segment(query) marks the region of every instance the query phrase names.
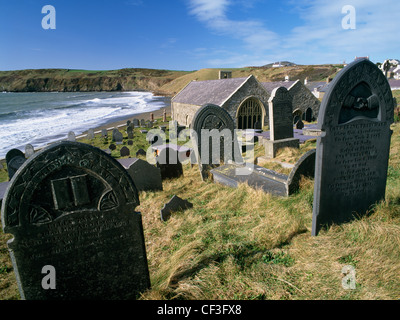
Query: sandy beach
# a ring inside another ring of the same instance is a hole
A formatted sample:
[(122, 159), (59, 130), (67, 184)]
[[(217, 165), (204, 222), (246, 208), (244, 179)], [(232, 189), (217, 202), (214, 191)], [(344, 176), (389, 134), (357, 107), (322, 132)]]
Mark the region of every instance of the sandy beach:
[[(164, 110), (166, 111), (167, 117), (171, 117), (171, 106), (169, 105), (165, 107), (154, 111), (137, 114), (128, 118), (122, 120), (110, 122), (101, 126), (93, 128), (95, 132), (96, 133), (100, 132), (104, 129), (111, 130), (114, 128), (125, 126), (128, 120), (132, 121), (135, 118), (140, 120), (143, 119), (146, 121), (151, 119), (151, 113), (153, 113), (154, 117), (154, 119), (158, 119), (163, 117)], [(77, 136), (77, 140), (78, 139), (87, 135), (87, 132), (83, 132), (81, 135)]]

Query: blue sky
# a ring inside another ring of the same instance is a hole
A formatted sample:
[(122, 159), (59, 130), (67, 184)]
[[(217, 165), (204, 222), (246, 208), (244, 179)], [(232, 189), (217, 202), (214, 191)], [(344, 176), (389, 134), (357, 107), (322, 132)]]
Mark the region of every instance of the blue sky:
[[(0, 70), (51, 68), (63, 68), (97, 70), (107, 70), (125, 68), (148, 68), (182, 70), (195, 70), (203, 68), (228, 68), (265, 65), (272, 62), (286, 60), (301, 64), (317, 64), (349, 62), (356, 56), (368, 56), (375, 62), (390, 58), (400, 59), (400, 0), (344, 0), (326, 1), (304, 0), (147, 0), (92, 1), (60, 0), (0, 0)], [(41, 13), (44, 5), (52, 5), (56, 11), (56, 30), (46, 30), (42, 28), (42, 19), (47, 15)], [(346, 5), (351, 5), (355, 10), (355, 29), (344, 29), (341, 22), (349, 14), (341, 9)]]

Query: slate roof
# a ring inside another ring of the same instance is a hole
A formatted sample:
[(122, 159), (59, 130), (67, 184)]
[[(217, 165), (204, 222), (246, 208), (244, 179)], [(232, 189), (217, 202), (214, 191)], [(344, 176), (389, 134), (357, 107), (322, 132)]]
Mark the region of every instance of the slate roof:
[(297, 81), (279, 81), (277, 82), (262, 82), (261, 84), (268, 93), (271, 94), (273, 90), (274, 89), (278, 87), (282, 87), (282, 86), (288, 89)]
[(309, 82), (305, 85), (312, 93), (316, 88), (319, 91), (327, 85), (326, 81), (318, 81), (314, 82)]
[(230, 78), (228, 79), (213, 80), (197, 81), (192, 81), (183, 89), (172, 99), (173, 102), (189, 104), (201, 106), (207, 103), (214, 104), (220, 106), (235, 92), (250, 78)]

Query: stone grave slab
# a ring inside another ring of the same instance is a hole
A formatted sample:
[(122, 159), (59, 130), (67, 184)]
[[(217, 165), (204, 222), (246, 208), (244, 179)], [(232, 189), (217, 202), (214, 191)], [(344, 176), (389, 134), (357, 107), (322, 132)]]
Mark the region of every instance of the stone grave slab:
[[(4, 232), (14, 236), (8, 244), (22, 300), (111, 300), (134, 299), (150, 286), (141, 215), (133, 210), (139, 205), (138, 191), (129, 174), (118, 162), (99, 149), (86, 144), (64, 141), (52, 145), (38, 152), (25, 162), (9, 184), (3, 200), (1, 212)], [(53, 270), (54, 283), (50, 289), (47, 285), (46, 270)]]
[(314, 195), (312, 235), (316, 236), (323, 226), (348, 222), (356, 216), (363, 216), (371, 209), (374, 204), (384, 199), (386, 185), (391, 134), (390, 126), (394, 117), (392, 92), (387, 80), (379, 68), (367, 59), (352, 62), (340, 71), (331, 83), (327, 92), (324, 96), (320, 109), (317, 128), (322, 131), (317, 142)]
[(163, 190), (161, 174), (160, 169), (144, 160), (136, 158), (128, 158), (124, 159), (119, 159), (118, 161), (127, 171), (132, 178), (135, 184), (136, 188), (140, 191), (154, 191)]

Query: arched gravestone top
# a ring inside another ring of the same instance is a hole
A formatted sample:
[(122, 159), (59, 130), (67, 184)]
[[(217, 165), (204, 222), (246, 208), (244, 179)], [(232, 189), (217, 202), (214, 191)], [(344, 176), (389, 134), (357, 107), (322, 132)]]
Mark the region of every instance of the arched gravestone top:
[[(139, 205), (138, 191), (132, 179), (122, 165), (99, 149), (85, 144), (64, 141), (52, 145), (37, 153), (26, 161), (11, 181), (4, 197), (1, 210), (3, 231), (15, 235), (8, 243), (22, 299), (128, 299), (135, 298), (139, 292), (146, 290), (150, 285), (142, 226), (141, 215), (133, 210)], [(41, 283), (44, 276), (41, 271), (45, 265), (52, 265), (56, 271), (56, 290), (43, 290)]]
[(219, 166), (221, 161), (226, 161), (231, 160), (242, 163), (243, 161), (239, 148), (234, 129), (235, 129), (234, 123), (228, 112), (224, 109), (216, 105), (210, 104), (206, 104), (199, 109), (194, 116), (191, 126), (192, 130), (196, 133), (197, 137), (192, 136), (191, 138), (193, 142), (196, 159), (200, 169), (203, 180), (207, 179), (209, 174), (209, 170), (217, 166)]
[(364, 215), (377, 202), (384, 199), (386, 183), (391, 134), (390, 126), (393, 121), (393, 102), (392, 93), (387, 80), (379, 69), (369, 60), (363, 59), (352, 63), (339, 72), (330, 85), (328, 90), (323, 99), (319, 114), (317, 128), (322, 131), (317, 141), (312, 234), (317, 235), (322, 226), (350, 221), (356, 215)]
[(10, 181), (17, 171), (23, 164), (26, 160), (24, 153), (18, 149), (11, 149), (11, 150), (7, 152), (6, 157), (7, 169)]

